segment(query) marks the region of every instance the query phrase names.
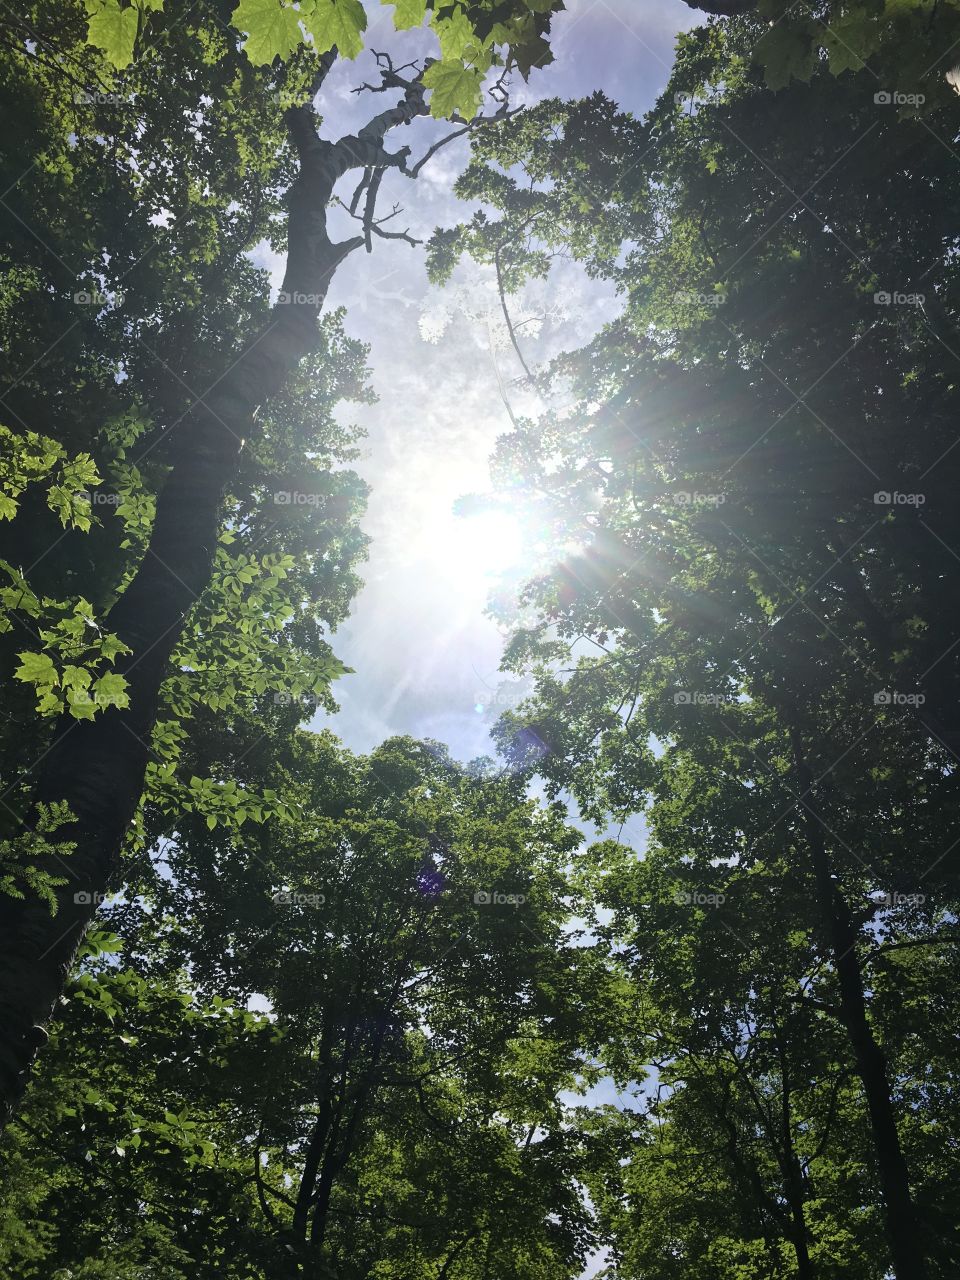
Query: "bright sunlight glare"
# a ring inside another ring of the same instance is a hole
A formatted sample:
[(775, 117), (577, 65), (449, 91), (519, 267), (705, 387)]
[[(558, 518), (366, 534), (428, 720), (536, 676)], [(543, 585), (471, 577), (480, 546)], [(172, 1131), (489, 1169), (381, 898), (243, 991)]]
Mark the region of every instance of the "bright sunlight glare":
[(449, 501), (424, 512), (412, 552), (425, 573), (455, 585), (458, 593), (486, 595), (499, 575), (522, 564), (525, 551), (524, 525), (518, 517), (508, 512), (491, 510), (465, 514), (456, 513)]
[(469, 573), (477, 576), (494, 577), (517, 565), (523, 557), (525, 544), (523, 526), (516, 516), (504, 511), (488, 511), (475, 514), (454, 517), (453, 529), (454, 539), (448, 554)]

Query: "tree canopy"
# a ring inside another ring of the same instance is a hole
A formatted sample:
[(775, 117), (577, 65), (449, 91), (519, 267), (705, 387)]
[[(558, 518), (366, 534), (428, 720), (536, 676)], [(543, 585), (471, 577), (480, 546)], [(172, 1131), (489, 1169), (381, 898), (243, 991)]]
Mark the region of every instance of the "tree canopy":
[[(632, 114), (603, 90), (570, 101), (533, 91), (565, 16), (556, 0), (397, 0), (392, 23), (421, 43), (414, 62), (367, 46), (368, 7), (355, 0), (133, 0), (21, 6), (0, 18), (3, 99), (0, 392), (0, 842), (0, 1272), (11, 1277), (278, 1280), (687, 1280), (951, 1280), (960, 1268), (957, 1068), (960, 760), (960, 517), (956, 501), (960, 79), (951, 69), (960, 11), (955, 3), (724, 4), (679, 37), (667, 84), (647, 114)], [(359, 591), (367, 481), (351, 407), (371, 401), (369, 354), (327, 292), (346, 259), (410, 237), (380, 205), (391, 174), (417, 185), (441, 148), (458, 139), (470, 152), (423, 264), (437, 288), (470, 267), (491, 275), (519, 375), (501, 388), (507, 420), (479, 506), (515, 513), (535, 550), (491, 601), (507, 639), (503, 667), (533, 690), (496, 722), (492, 758), (461, 762), (439, 741), (396, 735), (360, 754), (336, 739), (336, 681), (348, 671), (334, 635)], [(578, 347), (544, 361), (515, 311), (531, 285), (549, 291), (561, 258), (615, 298), (615, 316)], [(355, 86), (365, 123), (338, 136), (323, 116), (333, 67), (365, 55)], [(264, 245), (284, 260), (282, 281), (254, 263)]]

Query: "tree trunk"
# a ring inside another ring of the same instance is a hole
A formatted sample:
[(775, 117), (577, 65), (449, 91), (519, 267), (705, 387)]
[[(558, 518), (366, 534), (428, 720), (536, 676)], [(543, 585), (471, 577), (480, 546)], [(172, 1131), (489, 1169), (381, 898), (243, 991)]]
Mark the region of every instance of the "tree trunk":
[(285, 372), (305, 354), (316, 335), (316, 316), (297, 316), (295, 307), (283, 306), (272, 312), (270, 325), (211, 393), (178, 424), (179, 456), (158, 499), (156, 517), (147, 552), (128, 588), (104, 621), (132, 651), (114, 667), (128, 680), (129, 708), (108, 708), (89, 722), (63, 716), (56, 727), (54, 741), (40, 765), (35, 794), (37, 802), (67, 801), (75, 820), (59, 829), (56, 838), (73, 842), (76, 848), (64, 864), (69, 883), (58, 892), (58, 912), (53, 918), (43, 900), (6, 898), (0, 905), (0, 1103), (8, 1112), (20, 1096), (33, 1052), (45, 1038), (40, 1026), (49, 1019), (85, 930), (117, 870), (121, 844), (140, 800), (161, 684), (190, 608), (208, 583), (217, 542), (222, 493), (237, 468), (242, 440), (251, 434), (256, 406), (281, 386)]
[(863, 980), (857, 948), (858, 934), (849, 908), (834, 879), (813, 795), (814, 782), (802, 750), (799, 732), (794, 728), (792, 733), (796, 775), (807, 840), (813, 858), (819, 913), (825, 925), (840, 990), (840, 1016), (851, 1042), (856, 1068), (864, 1090), (883, 1198), (886, 1228), (896, 1280), (928, 1280), (924, 1244), (911, 1194), (907, 1167), (900, 1143), (884, 1055), (875, 1038), (867, 1014)]
[[(366, 242), (364, 235), (336, 244), (327, 235), (326, 212), (337, 180), (352, 169), (405, 168), (407, 150), (388, 154), (382, 144), (388, 130), (426, 113), (422, 84), (396, 81), (405, 90), (402, 102), (377, 116), (357, 134), (334, 143), (318, 138), (311, 105), (288, 111), (289, 130), (300, 157), (300, 171), (289, 193), (288, 255), (281, 299), (263, 329), (176, 427), (175, 464), (159, 496), (148, 549), (131, 582), (104, 622), (133, 650), (114, 667), (128, 679), (129, 708), (109, 708), (90, 721), (61, 718), (51, 746), (37, 769), (36, 801), (67, 801), (74, 819), (57, 830), (56, 838), (76, 845), (66, 864), (71, 882), (58, 891), (55, 917), (40, 899), (17, 900), (6, 896), (0, 905), (0, 1123), (6, 1122), (23, 1093), (35, 1052), (46, 1039), (45, 1024), (50, 1020), (84, 933), (119, 868), (122, 844), (141, 797), (160, 688), (190, 608), (209, 582), (217, 540), (222, 493), (237, 469), (242, 442), (253, 433), (256, 409), (280, 391), (288, 375), (318, 342), (317, 318), (333, 274), (346, 255)], [(321, 59), (313, 90), (316, 94), (336, 55), (335, 49)]]
[(809, 1251), (809, 1233), (805, 1216), (806, 1194), (802, 1167), (793, 1138), (791, 1072), (779, 1022), (774, 1018), (773, 1027), (775, 1043), (780, 1064), (781, 1090), (780, 1124), (781, 1128), (780, 1142), (777, 1146), (777, 1156), (784, 1182), (784, 1186), (792, 1223), (792, 1241), (797, 1262), (797, 1280), (814, 1280), (815, 1274)]

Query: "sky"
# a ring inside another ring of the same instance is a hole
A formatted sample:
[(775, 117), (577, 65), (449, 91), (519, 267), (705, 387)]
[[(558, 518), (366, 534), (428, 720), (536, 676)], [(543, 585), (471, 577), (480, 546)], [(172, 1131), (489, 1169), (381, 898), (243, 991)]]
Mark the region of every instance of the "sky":
[[(424, 248), (393, 241), (374, 241), (374, 254), (355, 253), (339, 268), (326, 305), (347, 307), (346, 330), (369, 345), (374, 406), (341, 405), (342, 416), (366, 430), (364, 455), (355, 467), (373, 489), (363, 527), (373, 541), (350, 617), (332, 639), (336, 653), (356, 674), (342, 678), (333, 689), (341, 710), (312, 722), (333, 729), (352, 750), (368, 751), (394, 733), (439, 739), (461, 760), (492, 753), (489, 732), (499, 712), (518, 699), (523, 687), (499, 673), (504, 636), (483, 610), (497, 572), (523, 559), (516, 528), (508, 518), (467, 518), (453, 514), (457, 497), (490, 489), (487, 462), (498, 436), (511, 426), (498, 387), (501, 378), (514, 410), (535, 414), (537, 406), (512, 384), (522, 370), (505, 336), (492, 279), (475, 264), (463, 264), (445, 289), (428, 284)], [(679, 0), (567, 0), (567, 11), (556, 18), (552, 40), (555, 64), (514, 85), (512, 106), (554, 96), (572, 98), (601, 90), (638, 115), (650, 107), (667, 82), (677, 32), (696, 23), (698, 16)], [(534, 368), (558, 351), (582, 345), (619, 307), (610, 290), (594, 285), (567, 262), (545, 284), (532, 287), (512, 303), (513, 318), (539, 321), (523, 327), (525, 357)], [(465, 141), (439, 151), (414, 182), (396, 175), (383, 187), (380, 209), (387, 211), (399, 200), (405, 210), (393, 223), (419, 239), (469, 216), (473, 208), (452, 196), (452, 184), (468, 159)], [(328, 137), (354, 129), (393, 100), (350, 91), (376, 76), (370, 54), (336, 65), (317, 102)], [(368, 49), (389, 50), (398, 65), (431, 48), (420, 33), (395, 33), (390, 9), (369, 2)], [(418, 157), (449, 125), (423, 119), (394, 137)], [(283, 261), (265, 250), (258, 255), (279, 289)]]

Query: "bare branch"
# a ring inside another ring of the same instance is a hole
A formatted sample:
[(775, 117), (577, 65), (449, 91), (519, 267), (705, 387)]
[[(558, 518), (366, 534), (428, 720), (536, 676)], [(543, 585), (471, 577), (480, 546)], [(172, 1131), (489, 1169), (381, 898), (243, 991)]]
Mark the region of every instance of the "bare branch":
[(367, 188), (367, 195), (363, 217), (364, 232), (366, 249), (368, 253), (372, 253), (372, 235), (375, 225), (376, 202), (384, 171), (380, 169), (373, 173)]
[[(377, 61), (381, 76), (381, 84), (377, 86), (364, 83), (352, 90), (354, 94), (359, 94), (365, 91), (381, 93), (393, 88), (401, 88), (405, 90), (421, 76), (422, 72), (417, 61), (412, 61), (395, 69), (390, 54), (371, 50)], [(417, 69), (417, 76), (410, 80), (404, 80), (399, 73), (409, 69)]]
[(512, 111), (508, 110), (505, 101), (500, 109), (492, 116), (478, 116), (467, 122), (460, 128), (446, 135), (430, 147), (423, 157), (411, 167), (405, 170), (406, 175), (411, 178), (416, 178), (423, 167), (436, 153), (451, 142), (487, 124), (510, 118), (518, 113), (523, 108), (516, 108)]
[(357, 221), (362, 222), (364, 229), (364, 236), (361, 242), (365, 244), (368, 252), (372, 252), (372, 238), (375, 235), (382, 239), (403, 240), (415, 247), (423, 242), (410, 235), (409, 228), (401, 232), (383, 231), (383, 224), (391, 220), (403, 211), (399, 204), (395, 204), (390, 213), (380, 218), (375, 217), (375, 205), (383, 170), (377, 172), (368, 185), (368, 194), (364, 212), (359, 214), (355, 209), (358, 192), (349, 206), (339, 198), (335, 201)]
[(368, 167), (365, 171), (353, 194), (348, 208), (351, 215), (355, 215), (360, 198), (363, 192), (369, 185), (372, 179), (374, 171)]
[(262, 1118), (254, 1147), (254, 1175), (256, 1188), (262, 1212), (273, 1227), (277, 1229), (279, 1224), (275, 1214), (266, 1199), (265, 1186), (262, 1179), (261, 1146), (263, 1140), (264, 1122)]
[(927, 938), (894, 942), (883, 943), (873, 949), (868, 955), (867, 959), (896, 950), (930, 946), (937, 946), (941, 944), (960, 944), (960, 937), (947, 934), (938, 934)]
[(381, 238), (391, 240), (402, 240), (408, 243), (412, 246), (418, 246), (424, 242), (414, 237), (410, 234), (408, 229), (402, 232), (393, 232), (383, 231), (378, 223), (374, 223), (371, 228), (373, 233)]
[(523, 369), (529, 383), (534, 382), (534, 377), (524, 357), (517, 338), (507, 302), (500, 255), (505, 245), (501, 242), (495, 252), (494, 261), (501, 307), (513, 347)]

